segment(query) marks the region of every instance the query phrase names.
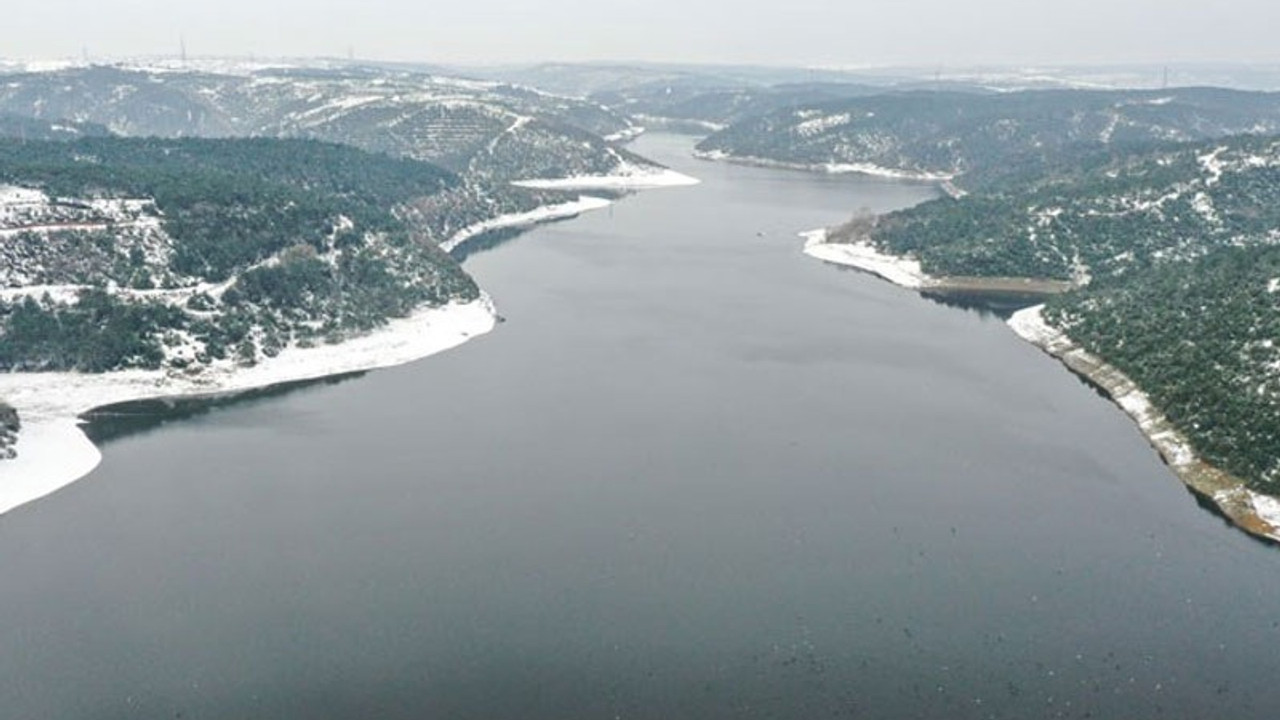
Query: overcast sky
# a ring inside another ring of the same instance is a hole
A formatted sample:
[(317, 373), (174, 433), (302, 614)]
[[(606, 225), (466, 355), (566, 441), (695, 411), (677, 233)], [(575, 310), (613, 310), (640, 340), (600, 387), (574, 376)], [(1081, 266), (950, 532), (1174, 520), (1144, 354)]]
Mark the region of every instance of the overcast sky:
[(0, 58), (46, 58), (79, 56), (84, 48), (95, 58), (176, 53), (183, 35), (190, 55), (345, 56), (350, 48), (361, 58), (478, 64), (536, 61), (634, 60), (828, 66), (1022, 64), (1138, 62), (1168, 64), (1205, 61), (1280, 62), (1280, 2), (1272, 0), (654, 0), (639, 3), (596, 0), (204, 0), (12, 0), (0, 12)]

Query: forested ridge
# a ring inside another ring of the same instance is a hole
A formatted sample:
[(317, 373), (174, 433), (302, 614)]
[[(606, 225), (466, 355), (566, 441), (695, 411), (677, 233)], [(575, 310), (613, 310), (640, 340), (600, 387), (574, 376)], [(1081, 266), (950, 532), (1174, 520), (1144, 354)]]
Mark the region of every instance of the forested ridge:
[(1103, 283), (1049, 300), (1045, 319), (1064, 330), (1080, 344), (1132, 378), (1192, 442), (1199, 456), (1246, 481), (1256, 490), (1280, 495), (1280, 245), (1222, 248), (1192, 262), (1167, 263), (1122, 282)]
[(0, 111), (67, 125), (61, 118), (81, 118), (123, 136), (279, 137), (320, 139), (366, 150), (425, 161), (491, 184), (521, 179), (612, 173), (624, 165), (648, 165), (647, 161), (614, 147), (602, 137), (632, 128), (627, 118), (588, 101), (545, 94), (504, 84), (372, 68), (255, 68), (233, 72), (163, 71), (142, 67), (94, 65), (52, 71), (0, 74)]
[(1078, 166), (1085, 158), (1125, 154), (1170, 142), (1192, 142), (1247, 133), (1263, 135), (1280, 132), (1280, 94), (1247, 92), (1215, 88), (1179, 88), (1166, 90), (1053, 90), (1000, 93), (949, 92), (888, 92), (866, 97), (814, 100), (743, 119), (709, 136), (697, 146), (703, 151), (807, 165), (867, 164), (904, 172), (955, 175), (960, 186), (972, 191), (1019, 184)]
[(1105, 162), (1090, 162), (1013, 187), (970, 194), (960, 199), (942, 198), (877, 218), (870, 234), (875, 243), (892, 253), (916, 255), (930, 274), (960, 276), (1024, 276), (1072, 280), (1128, 274), (1166, 261), (1194, 259), (1214, 247), (1269, 242), (1280, 223), (1280, 140), (1247, 136), (1199, 143), (1164, 145), (1147, 151), (1124, 154)]
[(1019, 189), (1003, 188), (955, 199), (943, 198), (876, 218), (862, 218), (832, 236), (841, 241), (869, 241), (885, 252), (916, 257), (931, 276), (1058, 278), (1071, 281), (1074, 289), (1049, 299), (1044, 317), (1088, 350), (1131, 377), (1187, 436), (1199, 455), (1264, 492), (1280, 495), (1280, 139), (1246, 136), (1199, 143), (1167, 145), (1041, 177)]
[(417, 207), (427, 200), (463, 191), (456, 175), (428, 164), (316, 141), (263, 139), (176, 139), (96, 137), (67, 142), (0, 141), (0, 187), (9, 187), (3, 218), (3, 263), (9, 288), (0, 307), (0, 368), (37, 370), (189, 367), (227, 358), (250, 364), (289, 345), (321, 342), (371, 328), (422, 305), (477, 298), (478, 289), (457, 263), (436, 247), (441, 231), (468, 218), (449, 219), (449, 202), (427, 217)]

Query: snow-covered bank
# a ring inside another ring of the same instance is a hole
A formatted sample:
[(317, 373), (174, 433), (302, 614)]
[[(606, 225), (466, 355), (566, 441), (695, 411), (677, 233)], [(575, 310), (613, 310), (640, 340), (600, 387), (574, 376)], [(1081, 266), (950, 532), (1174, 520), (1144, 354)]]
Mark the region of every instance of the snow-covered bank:
[(828, 262), (854, 267), (873, 274), (900, 286), (912, 289), (922, 289), (937, 284), (935, 279), (925, 273), (918, 261), (883, 253), (866, 241), (852, 243), (828, 242), (828, 232), (825, 228), (801, 233), (805, 240), (804, 251), (807, 255)]
[(439, 246), (444, 250), (450, 252), (466, 241), (478, 235), (499, 229), (527, 227), (543, 222), (574, 217), (585, 212), (610, 206), (611, 200), (589, 196), (581, 196), (577, 200), (558, 204), (541, 206), (529, 211), (503, 215), (470, 225), (460, 230)]
[(557, 190), (636, 190), (686, 186), (699, 184), (700, 180), (666, 168), (635, 168), (624, 168), (624, 172), (605, 176), (584, 176), (550, 179), (535, 179), (515, 181), (510, 184), (517, 186), (534, 189)]
[(706, 160), (721, 161), (754, 166), (815, 172), (830, 174), (859, 174), (890, 179), (940, 183), (950, 183), (955, 177), (954, 173), (927, 172), (884, 167), (871, 163), (816, 163), (810, 164), (789, 162), (751, 156), (734, 155), (720, 150), (713, 151), (694, 151), (695, 157)]
[(1190, 443), (1151, 401), (1149, 397), (1126, 375), (1081, 347), (1062, 331), (1048, 324), (1043, 317), (1043, 304), (1015, 312), (1007, 322), (1015, 333), (1059, 360), (1071, 370), (1097, 384), (1134, 420), (1152, 445), (1178, 477), (1194, 491), (1210, 499), (1236, 524), (1247, 531), (1280, 542), (1280, 500), (1249, 490), (1242, 481), (1205, 462), (1195, 454)]
[(1057, 294), (1078, 286), (1071, 281), (1016, 277), (934, 276), (923, 271), (921, 263), (913, 258), (885, 253), (866, 240), (853, 242), (830, 241), (828, 230), (815, 230), (800, 234), (805, 239), (804, 252), (810, 256), (824, 261), (856, 268), (908, 289), (927, 291), (937, 294), (960, 293), (974, 295), (1031, 297)]
[[(1280, 542), (1280, 500), (1251, 491), (1243, 481), (1207, 463), (1197, 456), (1188, 441), (1129, 377), (1079, 346), (1066, 334), (1048, 324), (1042, 316), (1043, 304), (1014, 312), (1008, 323), (1015, 333), (1059, 360), (1071, 370), (1102, 387), (1119, 407), (1131, 417), (1178, 478), (1194, 491), (1215, 503), (1229, 519), (1247, 532)], [(916, 261), (883, 253), (867, 242), (847, 243), (827, 243), (827, 230), (805, 232), (804, 253), (821, 260), (857, 268), (909, 289), (935, 291), (964, 286), (970, 281), (962, 278), (937, 278), (924, 273)], [(1038, 292), (1062, 291), (1072, 284), (1060, 281), (1052, 290), (1044, 280), (1045, 287), (1034, 288)]]
[(696, 128), (702, 133), (711, 133), (726, 129), (729, 125), (703, 120), (644, 114), (636, 114), (631, 117), (635, 120), (665, 130), (669, 130), (673, 128)]
[(607, 142), (619, 144), (624, 144), (636, 139), (645, 133), (646, 128), (642, 126), (637, 126), (633, 125), (617, 132), (602, 137)]
[(100, 454), (79, 429), (76, 417), (93, 408), (125, 401), (168, 397), (228, 394), (285, 383), (398, 365), (439, 353), (492, 330), (497, 318), (491, 299), (483, 295), (479, 300), (425, 309), (392, 321), (375, 331), (337, 344), (306, 348), (292, 347), (251, 367), (239, 367), (229, 361), (213, 365), (194, 375), (173, 371), (134, 370), (97, 374), (66, 372), (0, 374), (0, 396), (18, 410), (23, 424), (16, 443), (17, 459), (0, 462), (0, 514), (51, 493), (89, 473), (100, 462)]

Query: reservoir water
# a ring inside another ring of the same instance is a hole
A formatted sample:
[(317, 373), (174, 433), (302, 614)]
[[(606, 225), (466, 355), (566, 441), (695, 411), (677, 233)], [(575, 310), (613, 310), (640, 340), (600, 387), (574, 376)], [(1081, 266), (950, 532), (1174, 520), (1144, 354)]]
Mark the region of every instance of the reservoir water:
[(508, 320), (491, 334), (416, 364), (215, 407), (104, 440), (104, 463), (87, 479), (0, 518), (0, 715), (10, 718), (399, 718), (561, 720), (568, 718), (974, 718), (1089, 717), (1274, 718), (1280, 695), (1280, 552), (1234, 530), (1191, 498), (1122, 413), (990, 315), (947, 307), (862, 274), (824, 265), (801, 254), (797, 232), (840, 221), (861, 207), (884, 211), (932, 197), (930, 188), (857, 177), (829, 177), (692, 160), (684, 137), (644, 136), (634, 149), (703, 180), (700, 186), (647, 192), (590, 215), (537, 229), (466, 262)]

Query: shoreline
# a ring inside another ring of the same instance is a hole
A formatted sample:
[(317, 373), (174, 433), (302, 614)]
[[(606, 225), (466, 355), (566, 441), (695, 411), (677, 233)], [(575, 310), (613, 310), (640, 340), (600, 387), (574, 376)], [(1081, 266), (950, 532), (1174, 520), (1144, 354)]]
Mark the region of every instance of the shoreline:
[(823, 228), (799, 233), (804, 240), (803, 252), (811, 257), (827, 262), (853, 267), (905, 288), (917, 290), (933, 287), (938, 280), (924, 272), (919, 262), (915, 260), (883, 253), (868, 242), (846, 243), (828, 242), (829, 230)]
[(919, 262), (910, 258), (885, 253), (866, 241), (849, 243), (828, 241), (829, 232), (824, 228), (799, 234), (805, 239), (803, 253), (826, 262), (853, 267), (877, 276), (899, 286), (919, 291), (943, 295), (950, 293), (964, 293), (976, 295), (1014, 295), (1040, 297), (1062, 293), (1076, 286), (1070, 281), (1031, 278), (1007, 277), (934, 276), (924, 272)]
[[(630, 116), (634, 119), (665, 132), (675, 132), (681, 134), (691, 134), (704, 135), (726, 129), (729, 125), (711, 121), (686, 118), (681, 118), (640, 113)], [(686, 132), (680, 129), (685, 128), (696, 132)]]
[(596, 176), (592, 175), (561, 178), (517, 180), (509, 183), (514, 186), (531, 189), (556, 190), (610, 190), (617, 191), (640, 190), (688, 186), (700, 184), (700, 180), (668, 168), (654, 169), (635, 167), (634, 171), (610, 175)]
[[(494, 329), (499, 317), (492, 299), (482, 290), (476, 300), (422, 308), (403, 318), (392, 318), (382, 328), (335, 344), (304, 348), (293, 346), (250, 367), (241, 367), (229, 360), (211, 364), (195, 375), (171, 370), (128, 370), (97, 374), (70, 372), (28, 373), (0, 373), (0, 398), (18, 411), (22, 426), (11, 446), (18, 456), (0, 461), (0, 515), (52, 493), (88, 475), (101, 462), (102, 454), (81, 429), (81, 416), (94, 409), (123, 402), (150, 399), (216, 397), (290, 383), (402, 365), (448, 350)], [(499, 216), (464, 227), (439, 246), (447, 253), (475, 236), (498, 229), (525, 228), (545, 222), (570, 218), (614, 204), (612, 200), (583, 194), (576, 200)], [(699, 184), (698, 179), (664, 168), (656, 172), (645, 169), (626, 174), (529, 181), (554, 189), (636, 190)]]
[(614, 202), (604, 198), (583, 195), (576, 200), (554, 205), (543, 205), (528, 211), (505, 214), (469, 225), (457, 231), (448, 239), (439, 244), (440, 249), (446, 252), (451, 252), (467, 241), (479, 235), (496, 230), (528, 227), (545, 222), (575, 217), (589, 211), (607, 207)]
[(1175, 475), (1194, 493), (1213, 503), (1236, 526), (1249, 533), (1273, 542), (1280, 542), (1280, 500), (1250, 490), (1242, 480), (1208, 463), (1195, 454), (1189, 441), (1152, 402), (1139, 386), (1122, 372), (1081, 347), (1064, 332), (1048, 324), (1042, 317), (1043, 304), (1016, 311), (1007, 323), (1017, 335), (1059, 361), (1072, 372), (1098, 387), (1136, 423), (1148, 441)]
[(751, 156), (733, 155), (720, 150), (708, 151), (694, 150), (694, 157), (703, 160), (725, 162), (749, 166), (822, 173), (831, 175), (850, 174), (858, 174), (889, 179), (938, 184), (943, 191), (950, 195), (964, 194), (952, 184), (957, 175), (950, 173), (935, 173), (888, 168), (871, 163), (798, 163)]
[[(1250, 490), (1242, 480), (1206, 462), (1195, 454), (1189, 442), (1130, 378), (1081, 347), (1064, 332), (1047, 324), (1041, 314), (1043, 303), (1014, 312), (1006, 323), (1016, 335), (1062, 363), (1067, 369), (1098, 387), (1131, 418), (1175, 476), (1193, 493), (1214, 504), (1232, 524), (1250, 534), (1268, 541), (1280, 542), (1280, 500)], [(859, 269), (905, 288), (921, 292), (972, 289), (949, 278), (937, 278), (924, 273), (917, 261), (884, 253), (867, 243), (826, 243), (827, 231), (823, 229), (800, 234), (806, 239), (804, 252), (814, 258)], [(1065, 281), (1036, 281), (1032, 279), (998, 278), (994, 283), (1003, 286), (1021, 282), (1028, 288), (1044, 282), (1070, 287)]]
[[(596, 190), (622, 192), (698, 185), (701, 180), (667, 168), (653, 169), (636, 167), (635, 171), (610, 175), (584, 176), (550, 179), (534, 179), (511, 181), (511, 185), (528, 189), (571, 191), (585, 191)], [(438, 246), (446, 252), (450, 252), (474, 237), (496, 230), (530, 227), (545, 222), (573, 218), (590, 211), (606, 208), (615, 202), (611, 199), (584, 194), (574, 200), (552, 205), (543, 205), (528, 211), (509, 213), (472, 224), (459, 230)]]
[(0, 515), (48, 495), (88, 475), (101, 462), (101, 453), (82, 431), (79, 416), (93, 409), (126, 401), (179, 397), (197, 398), (230, 395), (289, 382), (302, 381), (405, 364), (447, 350), (494, 329), (497, 313), (490, 298), (482, 292), (477, 300), (421, 309), (406, 317), (392, 319), (384, 327), (336, 344), (307, 348), (291, 347), (250, 367), (238, 367), (230, 360), (211, 365), (194, 375), (169, 370), (128, 370), (97, 374), (66, 372), (0, 374), (0, 395), (21, 414), (22, 428), (14, 445), (18, 457), (0, 462)]

